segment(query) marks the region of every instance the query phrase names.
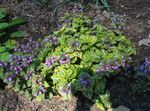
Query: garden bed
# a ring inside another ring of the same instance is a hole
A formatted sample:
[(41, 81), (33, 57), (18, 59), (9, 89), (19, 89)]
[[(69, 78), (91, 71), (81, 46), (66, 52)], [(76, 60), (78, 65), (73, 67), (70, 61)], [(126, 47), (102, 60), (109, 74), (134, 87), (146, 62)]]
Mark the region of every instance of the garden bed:
[[(136, 45), (137, 55), (133, 58), (134, 62), (138, 64), (146, 57), (150, 57), (150, 46), (147, 45), (148, 38), (150, 35), (150, 15), (149, 17), (150, 11), (150, 1), (148, 0), (143, 1), (139, 0), (132, 0), (132, 2), (129, 0), (124, 1), (118, 0), (114, 0), (109, 2), (114, 13), (119, 13), (118, 17), (125, 20), (120, 24), (124, 27), (119, 29)], [(13, 90), (6, 87), (5, 89), (0, 91), (0, 107), (8, 111), (52, 111), (50, 110), (59, 111), (67, 110), (70, 111), (98, 111), (98, 108), (94, 104), (84, 97), (82, 95), (74, 97), (71, 101), (67, 102), (66, 101), (62, 101), (59, 97), (55, 97), (55, 99), (42, 102), (33, 101), (29, 101), (22, 95), (17, 94)], [(26, 31), (29, 37), (36, 38), (41, 38), (47, 35), (56, 30), (57, 23), (55, 19), (52, 15), (54, 15), (52, 11), (45, 8), (41, 7), (33, 0), (24, 0), (18, 4), (16, 0), (2, 0), (0, 7), (4, 7), (8, 10), (12, 17), (22, 17), (27, 20), (27, 24), (20, 27), (21, 31)], [(132, 111), (150, 111), (150, 91), (135, 93), (132, 87), (132, 84), (136, 83), (136, 78), (132, 77), (132, 69), (129, 75), (121, 74), (108, 79), (107, 86), (109, 93), (110, 91), (111, 102), (113, 107), (117, 107), (123, 105), (127, 107)], [(90, 8), (85, 11), (84, 14), (93, 19), (97, 18), (100, 23), (111, 29), (114, 28), (110, 24), (110, 15), (105, 11), (100, 8), (93, 7), (95, 8)], [(59, 12), (59, 16), (63, 15), (66, 11), (74, 13), (80, 13), (80, 9), (76, 11), (72, 10), (72, 6), (67, 6), (67, 9), (64, 5)], [(143, 40), (140, 44), (140, 46), (138, 42)], [(116, 21), (119, 22), (121, 21)]]

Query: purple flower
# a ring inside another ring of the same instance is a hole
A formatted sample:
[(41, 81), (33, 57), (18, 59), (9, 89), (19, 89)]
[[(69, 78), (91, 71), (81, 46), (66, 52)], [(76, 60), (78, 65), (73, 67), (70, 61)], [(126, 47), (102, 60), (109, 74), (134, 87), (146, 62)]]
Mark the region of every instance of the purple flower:
[(39, 81), (39, 85), (42, 85), (44, 83), (40, 82)]
[(0, 67), (4, 66), (2, 65), (4, 64), (0, 63)]
[(88, 81), (84, 79), (82, 81), (81, 79), (81, 84), (86, 87), (88, 83)]
[(39, 79), (41, 76), (39, 73), (38, 75)]
[(82, 86), (84, 87), (88, 87), (91, 83), (92, 81), (91, 80), (91, 76), (87, 73), (84, 74), (86, 75), (80, 75), (79, 81)]
[(69, 23), (72, 21), (70, 20), (66, 20), (63, 22)]
[(50, 40), (53, 45), (57, 45), (57, 38), (54, 36), (50, 38)]
[(67, 61), (59, 60), (60, 65), (61, 64), (65, 64), (66, 62)]
[(59, 60), (60, 65), (61, 64), (64, 64), (70, 62), (70, 61), (69, 57), (66, 53), (61, 60)]
[(17, 75), (18, 74), (13, 74), (11, 77), (11, 78), (15, 78)]
[(25, 80), (28, 80), (28, 77), (25, 77)]
[(118, 70), (120, 68), (117, 66), (112, 66), (113, 71), (114, 70)]
[(10, 77), (7, 79), (10, 81), (12, 81), (12, 78)]
[(75, 42), (70, 45), (73, 47), (78, 47), (80, 43), (79, 42)]
[(50, 60), (52, 64), (53, 63), (55, 62), (55, 58), (53, 57), (52, 56)]
[(41, 93), (43, 92), (39, 91), (39, 95), (43, 94)]
[(48, 67), (52, 68), (52, 64), (50, 60), (46, 60), (45, 65)]
[(147, 57), (146, 59), (145, 57), (145, 61), (139, 66), (138, 66), (136, 70), (138, 74), (143, 75), (145, 75), (150, 74), (150, 62)]
[(46, 90), (44, 89), (42, 89), (42, 92), (46, 92)]

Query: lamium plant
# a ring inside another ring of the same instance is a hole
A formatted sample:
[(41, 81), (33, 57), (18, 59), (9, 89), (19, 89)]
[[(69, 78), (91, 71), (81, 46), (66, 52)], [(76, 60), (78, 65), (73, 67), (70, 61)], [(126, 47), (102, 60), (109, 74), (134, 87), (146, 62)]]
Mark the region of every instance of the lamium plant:
[[(99, 24), (96, 24), (91, 20), (87, 17), (82, 15), (73, 15), (67, 14), (59, 21), (62, 23), (60, 28), (44, 39), (34, 42), (33, 40), (29, 41), (29, 45), (19, 46), (15, 50), (19, 56), (15, 59), (15, 61), (11, 60), (9, 62), (10, 65), (12, 65), (12, 69), (6, 70), (10, 72), (6, 78), (5, 78), (9, 84), (10, 80), (10, 76), (13, 86), (18, 91), (24, 93), (31, 98), (35, 98), (39, 100), (45, 99), (52, 95), (60, 95), (64, 99), (70, 100), (73, 95), (80, 92), (86, 97), (92, 101), (100, 101), (100, 95), (104, 95), (106, 91), (105, 82), (106, 82), (106, 78), (120, 73), (121, 67), (126, 67), (128, 59), (131, 55), (135, 54), (135, 50), (134, 46), (126, 37)], [(3, 66), (7, 66), (8, 65), (2, 62)], [(17, 69), (18, 74), (14, 75)], [(16, 61), (18, 65), (12, 63)]]
[[(15, 27), (17, 30), (17, 26), (24, 24), (26, 21), (24, 19), (20, 18), (14, 18), (10, 19), (9, 17), (9, 13), (5, 10), (1, 8), (0, 9), (0, 63), (4, 62), (8, 62), (9, 60), (9, 55), (14, 51), (12, 51), (15, 46), (16, 43), (15, 39), (17, 38), (24, 37), (26, 36), (25, 32), (19, 31), (14, 30)], [(3, 68), (0, 68), (0, 79), (4, 79)]]
[(61, 28), (58, 30), (51, 36), (57, 38), (57, 43), (52, 51), (48, 53), (45, 62), (43, 64), (41, 69), (44, 74), (49, 76), (52, 80), (53, 84), (53, 90), (57, 93), (66, 98), (79, 91), (83, 92), (83, 95), (92, 100), (97, 95), (101, 94), (105, 92), (105, 76), (112, 76), (119, 73), (121, 67), (126, 67), (126, 62), (131, 55), (135, 54), (135, 50), (133, 44), (124, 36), (114, 31), (108, 29), (99, 24), (94, 24), (91, 20), (84, 16), (80, 15), (70, 16), (72, 15), (66, 15), (63, 19), (63, 23)]

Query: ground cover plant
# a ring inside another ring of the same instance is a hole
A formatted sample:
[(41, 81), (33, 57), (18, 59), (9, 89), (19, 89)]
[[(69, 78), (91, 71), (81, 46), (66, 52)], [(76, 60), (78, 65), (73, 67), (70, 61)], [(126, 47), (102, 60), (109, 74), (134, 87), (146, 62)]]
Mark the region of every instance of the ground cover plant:
[[(15, 41), (16, 38), (24, 37), (25, 35), (25, 33), (21, 31), (17, 31), (12, 29), (17, 26), (25, 23), (25, 20), (20, 18), (9, 19), (9, 15), (7, 11), (3, 9), (0, 8), (0, 61), (1, 61), (5, 62), (9, 60), (9, 56), (12, 51), (13, 53), (12, 49), (14, 48), (16, 42)], [(1, 67), (0, 69), (0, 79), (3, 79), (4, 77), (3, 73), (3, 69)], [(1, 66), (1, 63), (0, 65)]]
[(19, 44), (14, 50), (14, 54), (10, 55), (10, 61), (6, 62), (1, 61), (1, 66), (5, 74), (5, 78), (4, 81), (10, 85), (13, 89), (21, 94), (23, 94), (30, 99), (44, 100), (50, 98), (55, 95), (60, 95), (63, 99), (67, 100), (71, 100), (72, 96), (80, 92), (87, 98), (92, 101), (97, 103), (98, 106), (102, 109), (106, 109), (111, 107), (111, 104), (109, 104), (109, 95), (105, 86), (106, 84), (106, 77), (110, 77), (120, 73), (121, 69), (128, 66), (129, 57), (135, 53), (135, 49), (133, 44), (124, 36), (117, 32), (110, 30), (103, 26), (95, 23), (87, 17), (82, 15), (74, 15), (66, 14), (61, 21), (62, 24), (60, 28), (53, 33), (43, 39), (37, 40), (30, 39), (25, 45)]
[(133, 83), (131, 87), (132, 87), (133, 91), (136, 93), (146, 92), (150, 91), (150, 58), (148, 58), (146, 57), (139, 65), (135, 67), (135, 72), (136, 72), (134, 77), (135, 81), (135, 83)]

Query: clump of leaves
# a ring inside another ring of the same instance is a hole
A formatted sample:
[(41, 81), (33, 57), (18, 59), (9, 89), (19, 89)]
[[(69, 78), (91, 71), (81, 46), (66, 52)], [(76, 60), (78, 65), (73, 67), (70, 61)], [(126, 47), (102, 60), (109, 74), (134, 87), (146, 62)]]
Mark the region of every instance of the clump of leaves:
[(106, 111), (111, 108), (112, 108), (112, 106), (110, 100), (110, 94), (108, 93), (100, 95), (99, 96), (95, 101), (98, 108), (105, 111), (106, 109)]
[[(14, 39), (20, 37), (24, 37), (25, 35), (25, 33), (21, 31), (14, 31), (14, 28), (17, 26), (25, 23), (25, 20), (20, 18), (15, 18), (11, 20), (9, 19), (9, 15), (7, 11), (3, 9), (0, 9), (0, 61), (2, 62), (7, 61), (9, 60), (9, 56), (10, 52), (12, 52), (13, 47), (14, 49), (15, 43), (16, 43)], [(1, 74), (0, 79), (3, 79), (3, 75), (2, 76)], [(4, 70), (2, 69), (0, 69), (0, 70)]]
[[(126, 37), (108, 29), (98, 24), (94, 24), (91, 20), (86, 17), (81, 15), (75, 16), (66, 15), (65, 22), (62, 26), (58, 31), (54, 32), (53, 36), (57, 38), (57, 43), (52, 51), (48, 55), (44, 64), (43, 65), (42, 71), (49, 75), (53, 81), (53, 89), (59, 94), (63, 96), (65, 95), (70, 97), (69, 93), (70, 94), (74, 93), (79, 91), (83, 92), (83, 95), (90, 99), (94, 98), (94, 95), (97, 94), (104, 93), (105, 87), (105, 75), (110, 76), (117, 73), (120, 69), (118, 68), (125, 65), (125, 60), (122, 58), (127, 58), (131, 55), (136, 53), (134, 47), (130, 41), (126, 39)], [(105, 64), (103, 68), (101, 68), (101, 64)], [(72, 93), (69, 91), (73, 91)]]

